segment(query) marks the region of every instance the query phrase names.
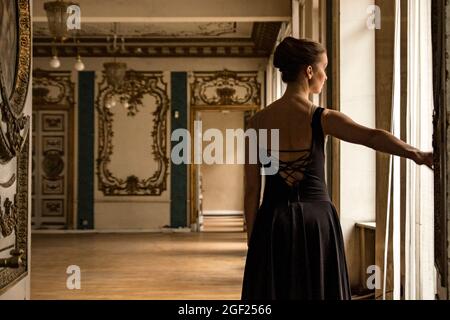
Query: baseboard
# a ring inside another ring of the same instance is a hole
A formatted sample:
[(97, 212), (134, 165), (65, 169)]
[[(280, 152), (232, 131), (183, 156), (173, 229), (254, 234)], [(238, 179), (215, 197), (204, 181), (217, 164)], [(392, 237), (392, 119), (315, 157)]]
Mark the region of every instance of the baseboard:
[(121, 234), (154, 233), (187, 233), (191, 232), (191, 228), (159, 228), (157, 229), (127, 229), (95, 230), (97, 229), (91, 230), (31, 230), (31, 234), (117, 234)]
[(204, 211), (203, 212), (203, 216), (243, 216), (245, 212), (241, 211), (225, 210), (206, 210)]

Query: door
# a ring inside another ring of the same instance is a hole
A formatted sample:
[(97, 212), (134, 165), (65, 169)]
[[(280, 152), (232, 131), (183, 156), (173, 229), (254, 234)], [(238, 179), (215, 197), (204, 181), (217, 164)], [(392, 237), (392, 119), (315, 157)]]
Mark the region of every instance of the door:
[(72, 203), (74, 186), (73, 171), (74, 147), (74, 84), (71, 79), (71, 71), (51, 71), (36, 69), (33, 73), (33, 133), (32, 200), (32, 229), (71, 229), (73, 225), (73, 207)]
[(33, 158), (32, 181), (32, 227), (35, 229), (64, 229), (68, 227), (69, 223), (69, 213), (71, 208), (70, 181), (70, 170), (72, 167), (72, 160), (69, 154), (69, 149), (70, 133), (72, 132), (69, 110), (48, 110), (42, 109), (33, 111), (34, 122), (33, 133)]

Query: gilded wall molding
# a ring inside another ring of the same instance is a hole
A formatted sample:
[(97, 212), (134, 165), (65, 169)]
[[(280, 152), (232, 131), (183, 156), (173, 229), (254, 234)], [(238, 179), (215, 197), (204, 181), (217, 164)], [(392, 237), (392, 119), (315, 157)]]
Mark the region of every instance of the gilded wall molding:
[[(18, 0), (9, 2), (2, 2), (2, 18), (8, 20), (7, 24), (0, 25), (0, 45), (2, 53), (2, 59), (0, 63), (0, 107), (2, 126), (0, 126), (0, 170), (7, 170), (2, 166), (16, 160), (16, 172), (12, 172), (9, 181), (2, 181), (0, 192), (15, 187), (14, 199), (2, 196), (0, 204), (0, 233), (3, 238), (14, 237), (14, 245), (0, 250), (13, 249), (8, 252), (10, 256), (0, 259), (0, 292), (5, 290), (27, 275), (28, 265), (27, 256), (28, 252), (28, 182), (30, 129), (30, 116), (23, 114), (27, 99), (30, 77), (31, 53), (31, 37), (30, 30), (31, 26), (30, 5), (29, 0)], [(6, 31), (1, 27), (7, 25)]]
[(73, 107), (74, 103), (73, 99), (74, 99), (75, 84), (71, 80), (71, 71), (51, 71), (39, 69), (35, 69), (33, 72), (33, 102), (36, 106), (43, 105), (49, 106), (54, 105), (66, 106), (69, 108)]
[[(17, 18), (17, 43), (9, 45), (17, 45), (16, 63), (16, 67), (13, 88), (12, 92), (8, 92), (2, 90), (2, 102), (9, 104), (12, 113), (16, 118), (21, 116), (21, 114), (24, 108), (30, 79), (31, 53), (31, 21), (29, 0), (19, 0), (16, 2)], [(2, 74), (1, 66), (0, 68), (0, 81), (4, 87), (8, 87), (5, 85), (6, 75)], [(6, 61), (6, 63), (10, 63), (10, 61)]]
[[(106, 196), (159, 196), (167, 189), (168, 161), (166, 148), (167, 130), (166, 124), (169, 107), (169, 101), (167, 84), (163, 81), (163, 72), (141, 72), (128, 70), (123, 86), (116, 90), (109, 86), (104, 75), (102, 81), (98, 85), (98, 96), (96, 102), (96, 109), (98, 113), (98, 151), (97, 166), (98, 188)], [(152, 151), (153, 158), (158, 164), (158, 168), (151, 177), (142, 178), (131, 175), (125, 178), (115, 177), (108, 167), (114, 152), (121, 152), (115, 149), (112, 143), (114, 115), (113, 110), (106, 108), (107, 101), (113, 94), (126, 98), (129, 103), (128, 116), (133, 117), (139, 116), (139, 112), (146, 112), (146, 107), (143, 103), (144, 95), (154, 96), (157, 104), (156, 109), (153, 113), (153, 124), (148, 146)]]
[(0, 292), (18, 281), (27, 274), (28, 270), (28, 182), (29, 154), (29, 135), (27, 135), (21, 154), (17, 156), (17, 170), (16, 193), (12, 202), (8, 197), (5, 200), (0, 211), (0, 230), (3, 237), (15, 235), (15, 239), (14, 248), (9, 252), (12, 258), (20, 256), (21, 260), (19, 267), (0, 269)]
[(191, 106), (230, 106), (234, 105), (245, 106), (261, 106), (261, 85), (258, 81), (258, 72), (233, 72), (226, 69), (222, 71), (210, 72), (193, 72), (190, 83), (191, 97)]
[(75, 83), (71, 80), (72, 74), (70, 70), (45, 70), (37, 68), (33, 70), (33, 154), (32, 158), (33, 164), (32, 179), (33, 183), (32, 194), (32, 199), (35, 203), (33, 210), (32, 225), (37, 228), (49, 227), (54, 228), (64, 228), (71, 225), (73, 220), (73, 211), (71, 205), (73, 194), (73, 188), (74, 134), (74, 117)]

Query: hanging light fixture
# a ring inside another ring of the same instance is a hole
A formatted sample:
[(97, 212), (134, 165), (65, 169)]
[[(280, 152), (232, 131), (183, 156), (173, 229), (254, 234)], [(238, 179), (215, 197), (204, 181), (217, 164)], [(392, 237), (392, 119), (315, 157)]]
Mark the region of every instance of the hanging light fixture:
[(74, 2), (66, 2), (63, 0), (58, 0), (56, 1), (51, 1), (44, 3), (44, 8), (46, 12), (49, 30), (52, 37), (58, 41), (62, 41), (66, 40), (69, 36), (69, 31), (67, 25), (67, 21), (71, 14), (67, 12), (68, 7), (73, 5), (80, 6)]
[(55, 69), (59, 68), (61, 64), (59, 59), (58, 56), (53, 56), (51, 60), (50, 61), (50, 67), (54, 68)]
[(123, 82), (126, 74), (126, 70), (127, 66), (125, 63), (116, 62), (116, 59), (114, 59), (114, 62), (107, 62), (103, 64), (103, 65), (105, 69), (105, 74), (108, 85), (110, 85), (115, 91)]
[(76, 61), (73, 68), (77, 71), (83, 71), (85, 68), (85, 66), (81, 59), (81, 56), (79, 52), (79, 41), (77, 41), (74, 37), (74, 41), (77, 45), (77, 56)]
[(74, 69), (77, 71), (83, 71), (85, 68), (85, 66), (81, 59), (81, 56), (79, 55), (77, 55), (76, 63), (74, 65)]
[[(58, 0), (56, 1), (50, 1), (44, 3), (44, 10), (46, 11), (48, 26), (49, 31), (53, 39), (54, 44), (58, 42), (64, 42), (69, 36), (69, 30), (67, 26), (67, 22), (71, 14), (68, 12), (68, 8), (73, 5), (80, 6), (74, 2), (66, 2), (63, 0)], [(49, 63), (51, 67), (56, 69), (60, 67), (61, 63), (57, 55), (56, 48), (54, 45), (52, 48), (52, 58)], [(79, 68), (84, 67), (80, 59), (81, 65), (77, 60), (78, 65), (75, 65)]]
[[(125, 79), (127, 68), (126, 63), (121, 62), (117, 62), (116, 56), (114, 56), (113, 62), (107, 62), (103, 64), (105, 70), (104, 71), (107, 83), (113, 88), (113, 92), (116, 93), (118, 89), (123, 83)], [(119, 46), (117, 42), (117, 23), (114, 23), (114, 33), (113, 40), (112, 44), (107, 46), (107, 51), (115, 55), (120, 51), (125, 53), (124, 40), (123, 36), (121, 39), (121, 45)], [(107, 102), (106, 108), (110, 108), (115, 106), (117, 101), (114, 95), (114, 93)], [(119, 97), (119, 102), (126, 108), (130, 107), (128, 103), (124, 97)], [(110, 38), (108, 35), (107, 40), (109, 43)]]
[(50, 67), (54, 68), (55, 69), (59, 68), (61, 64), (57, 54), (57, 51), (55, 46), (53, 43), (52, 48), (52, 59), (50, 61)]

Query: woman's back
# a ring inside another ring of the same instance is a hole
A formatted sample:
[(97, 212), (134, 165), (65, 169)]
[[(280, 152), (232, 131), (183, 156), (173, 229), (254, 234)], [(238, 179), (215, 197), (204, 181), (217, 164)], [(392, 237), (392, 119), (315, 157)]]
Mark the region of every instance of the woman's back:
[(343, 241), (336, 210), (329, 197), (324, 178), (324, 139), (321, 123), (321, 117), (324, 109), (305, 104), (297, 104), (295, 100), (284, 99), (275, 103), (259, 114), (252, 121), (254, 126), (259, 129), (280, 129), (279, 168), (278, 173), (266, 177), (263, 201), (258, 211), (249, 245), (243, 284), (242, 298), (247, 299), (350, 299), (350, 291), (343, 247)]
[[(321, 171), (319, 166), (323, 166), (323, 157), (314, 157), (311, 153), (313, 152), (314, 140), (323, 137), (320, 132), (316, 132), (314, 137), (313, 116), (317, 108), (311, 102), (301, 100), (297, 98), (288, 98), (278, 100), (256, 115), (251, 123), (256, 129), (279, 130), (279, 138), (277, 150), (269, 150), (273, 155), (273, 151), (277, 151), (276, 157), (280, 164), (279, 174), (285, 180), (287, 184), (292, 185), (304, 178), (304, 173), (307, 167), (312, 161), (317, 161), (313, 164), (320, 170), (315, 170), (316, 172)], [(315, 145), (324, 143), (322, 141), (316, 141)], [(271, 140), (268, 145), (274, 146)], [(318, 128), (321, 123), (317, 123)], [(316, 120), (320, 121), (321, 117)], [(320, 127), (318, 131), (322, 131)], [(270, 135), (267, 136), (270, 140)]]
[[(273, 103), (263, 110), (256, 114), (251, 124), (257, 129), (266, 129), (268, 130), (279, 129), (279, 150), (292, 151), (310, 150), (312, 139), (312, 129), (311, 124), (312, 120), (312, 116), (316, 108), (311, 102), (293, 98), (283, 98)], [(289, 160), (289, 158), (295, 158), (295, 154), (287, 153), (279, 156), (284, 160)], [(270, 135), (268, 135), (269, 141), (268, 145), (271, 145)]]
[(432, 152), (422, 152), (407, 144), (386, 131), (364, 127), (340, 112), (315, 106), (307, 99), (310, 95), (320, 93), (327, 79), (326, 71), (328, 60), (325, 49), (320, 44), (310, 40), (287, 37), (277, 47), (274, 54), (274, 66), (278, 68), (287, 87), (283, 97), (255, 115), (248, 124), (255, 129), (279, 129), (279, 137), (277, 150), (271, 140), (267, 142), (274, 152), (278, 151), (279, 168), (278, 173), (266, 177), (262, 204), (260, 204), (261, 176), (260, 165), (252, 163), (245, 164), (245, 212), (249, 244), (243, 283), (242, 299), (351, 299), (342, 233), (337, 212), (329, 197), (324, 178), (324, 150), (325, 136), (329, 135), (348, 142), (363, 145), (376, 150), (412, 159), (417, 163), (432, 166)]

